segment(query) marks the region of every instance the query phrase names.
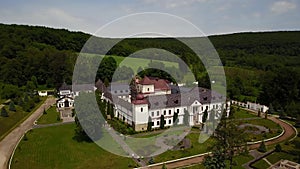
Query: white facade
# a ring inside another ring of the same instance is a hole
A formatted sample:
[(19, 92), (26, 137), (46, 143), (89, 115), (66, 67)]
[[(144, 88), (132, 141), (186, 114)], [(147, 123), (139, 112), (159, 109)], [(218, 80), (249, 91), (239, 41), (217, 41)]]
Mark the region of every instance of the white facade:
[(269, 109), (270, 108), (264, 105), (262, 105), (258, 103), (247, 102), (247, 103), (236, 101), (232, 100), (232, 102), (231, 100), (232, 104), (240, 106), (246, 108), (256, 111), (260, 111), (264, 113), (268, 111)]
[(48, 96), (48, 92), (45, 90), (41, 91), (38, 91), (38, 95), (42, 97)]
[[(114, 116), (132, 126), (137, 131), (141, 131), (146, 130), (149, 122), (149, 118), (151, 118), (152, 128), (159, 128), (163, 122), (165, 127), (169, 127), (173, 125), (173, 117), (176, 113), (178, 116), (178, 125), (184, 124), (185, 111), (188, 111), (188, 121), (190, 126), (201, 124), (203, 115), (206, 109), (208, 113), (215, 111), (215, 119), (221, 119), (221, 114), (226, 107), (226, 116), (229, 115), (230, 102), (227, 102), (227, 107), (223, 100), (221, 95), (203, 88), (195, 88), (184, 92), (182, 96), (178, 93), (171, 93), (171, 89), (166, 82), (166, 81), (158, 79), (149, 78), (145, 81), (138, 81), (136, 86), (138, 94), (132, 102), (130, 93), (125, 94), (117, 91), (123, 89), (128, 90), (127, 86), (116, 84), (110, 88), (115, 90), (107, 90), (102, 96), (102, 98), (114, 104)], [(164, 122), (161, 121), (161, 116), (164, 116)], [(207, 121), (211, 118), (209, 114)]]
[(68, 97), (66, 97), (59, 99), (57, 102), (57, 106), (58, 108), (62, 108), (73, 107), (74, 105), (74, 100), (73, 99)]

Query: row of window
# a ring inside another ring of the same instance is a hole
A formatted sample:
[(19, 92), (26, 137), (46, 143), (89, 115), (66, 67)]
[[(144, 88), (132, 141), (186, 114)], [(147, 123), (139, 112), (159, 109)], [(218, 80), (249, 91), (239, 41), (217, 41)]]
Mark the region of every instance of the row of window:
[[(217, 105), (213, 105), (213, 109), (217, 109), (222, 107), (220, 106), (216, 104)], [(168, 115), (171, 115), (172, 113), (172, 112), (170, 109), (168, 112)], [(167, 115), (167, 113), (165, 109), (163, 112), (164, 115)], [(154, 117), (155, 116), (153, 111), (152, 113), (151, 111), (151, 116)], [(159, 111), (157, 111), (156, 114), (156, 116), (159, 116)], [(179, 109), (176, 109), (176, 113), (179, 113)], [(206, 106), (206, 110), (208, 110), (208, 106)], [(141, 108), (141, 112), (143, 112), (143, 108)], [(204, 110), (202, 105), (202, 109), (201, 107), (202, 111)], [(186, 110), (186, 108), (183, 109)], [(197, 112), (197, 109), (196, 110)]]
[[(168, 123), (168, 124), (172, 124), (172, 120), (170, 119), (169, 118)], [(159, 126), (160, 125), (160, 121), (156, 121), (156, 125)], [(165, 119), (164, 121), (165, 126), (166, 124), (167, 121)], [(152, 126), (154, 126), (154, 122), (152, 122)]]
[[(152, 118), (153, 117), (155, 116), (155, 112), (153, 110), (151, 113)], [(172, 110), (168, 110), (168, 115), (171, 115), (172, 114)], [(163, 113), (163, 115), (167, 115), (167, 110), (164, 110)], [(156, 111), (156, 116), (160, 116), (159, 111)], [(176, 113), (178, 113), (179, 115), (180, 110), (178, 109), (176, 109)], [(142, 112), (142, 109), (141, 110)]]
[[(125, 89), (125, 93), (128, 93), (130, 91), (126, 90)], [(123, 90), (120, 90), (120, 93), (123, 93)], [(114, 93), (117, 93), (117, 90), (115, 90)]]

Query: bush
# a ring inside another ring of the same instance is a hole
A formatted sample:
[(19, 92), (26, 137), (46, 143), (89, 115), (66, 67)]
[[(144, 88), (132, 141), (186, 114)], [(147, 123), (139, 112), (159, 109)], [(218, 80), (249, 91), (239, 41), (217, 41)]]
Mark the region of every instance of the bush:
[(28, 141), (28, 138), (26, 133), (23, 138), (24, 141)]
[(57, 121), (60, 121), (61, 120), (60, 115), (57, 115)]
[(267, 151), (264, 141), (262, 141), (258, 149), (258, 151), (263, 153), (267, 152)]
[(275, 147), (275, 151), (277, 152), (281, 152), (282, 150), (282, 148), (280, 144), (277, 144)]
[(11, 101), (9, 106), (9, 110), (12, 111), (16, 112), (14, 111), (16, 111), (15, 105), (13, 101)]
[(1, 110), (1, 116), (4, 117), (9, 117), (8, 113), (5, 108), (4, 106)]

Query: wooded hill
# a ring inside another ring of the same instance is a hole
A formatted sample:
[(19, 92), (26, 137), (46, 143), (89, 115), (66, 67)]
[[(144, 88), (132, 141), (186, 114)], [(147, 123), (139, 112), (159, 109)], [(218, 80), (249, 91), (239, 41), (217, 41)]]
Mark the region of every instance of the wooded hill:
[[(217, 50), (224, 66), (227, 77), (228, 96), (232, 99), (244, 101), (248, 100), (262, 103), (268, 105), (271, 103), (275, 110), (284, 113), (294, 116), (300, 112), (300, 84), (299, 80), (300, 74), (300, 31), (292, 31), (289, 32), (238, 33), (226, 35), (210, 36), (209, 38)], [(56, 29), (36, 26), (10, 25), (0, 24), (0, 95), (1, 99), (15, 98), (23, 97), (24, 93), (42, 86), (51, 87), (58, 87), (64, 81), (71, 84), (72, 73), (77, 54), (91, 35), (80, 32), (73, 32), (62, 29)], [(143, 38), (127, 39), (122, 41), (113, 47), (108, 53), (104, 53), (105, 43), (113, 43), (116, 39), (108, 39), (98, 38), (103, 42), (94, 48), (89, 48), (83, 52), (89, 53), (94, 52), (101, 54), (116, 55), (125, 57), (141, 49), (150, 48), (148, 47), (164, 49), (177, 55), (185, 61), (194, 72), (205, 70), (202, 64), (194, 55), (193, 51), (176, 39), (170, 38)], [(198, 81), (204, 81), (207, 76), (196, 76)], [(160, 60), (169, 60), (171, 59), (160, 55)], [(198, 38), (189, 38), (188, 40), (192, 41)]]

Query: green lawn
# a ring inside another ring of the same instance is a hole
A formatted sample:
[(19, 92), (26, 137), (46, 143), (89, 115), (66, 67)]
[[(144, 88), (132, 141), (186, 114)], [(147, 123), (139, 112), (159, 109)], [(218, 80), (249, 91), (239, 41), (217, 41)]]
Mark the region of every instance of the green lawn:
[(281, 126), (276, 123), (268, 119), (265, 119), (261, 118), (263, 119), (247, 120), (241, 120), (237, 121), (238, 126), (239, 125), (245, 123), (256, 125), (263, 126), (269, 129), (270, 131), (269, 133), (259, 134), (247, 133), (248, 137), (248, 141), (259, 141), (259, 140), (271, 138), (276, 136), (280, 134), (282, 131)]
[[(233, 159), (236, 165), (232, 167), (234, 168), (232, 169), (240, 169), (242, 165), (253, 159), (254, 158), (250, 155), (248, 154), (246, 155), (242, 154), (244, 155), (239, 155), (234, 157)], [(227, 168), (229, 168), (228, 166)]]
[(182, 150), (169, 150), (159, 155), (154, 158), (155, 163), (171, 160), (178, 159), (176, 158), (181, 158), (198, 154), (207, 152), (209, 147), (212, 147), (216, 142), (216, 140), (215, 139), (211, 137), (203, 143), (199, 143), (199, 133), (191, 133), (186, 136), (186, 137), (190, 139), (192, 147), (188, 149)]
[(252, 118), (257, 117), (256, 115), (252, 114), (248, 111), (240, 108), (239, 110), (238, 108), (234, 106), (233, 109), (235, 110), (235, 114), (234, 112), (233, 116), (235, 119), (246, 118)]
[(9, 117), (4, 117), (0, 116), (0, 140), (4, 138), (10, 131), (22, 122), (38, 108), (46, 99), (47, 98), (41, 98), (41, 100), (39, 104), (37, 104), (35, 108), (30, 112), (26, 112), (22, 110), (22, 108), (16, 105), (17, 112), (9, 111), (9, 106), (5, 106), (5, 109), (8, 111)]
[(82, 169), (117, 168), (124, 169), (128, 168), (132, 168), (135, 164), (132, 159), (119, 156), (110, 153), (98, 147), (95, 143), (79, 142), (73, 139), (74, 133), (75, 124), (67, 124), (65, 125), (49, 127), (45, 128), (35, 129), (27, 133), (28, 140), (24, 141), (23, 139), (16, 150), (12, 163), (12, 169), (28, 169), (26, 168), (35, 169), (51, 169), (55, 168), (60, 169), (71, 169), (75, 168), (78, 169)]
[(60, 114), (60, 113), (56, 111), (56, 106), (52, 106), (47, 110), (46, 111), (47, 114), (43, 114), (38, 120), (37, 123), (40, 124), (48, 124), (61, 122), (61, 120), (58, 120), (58, 118)]
[(254, 168), (260, 169), (264, 169), (270, 167), (270, 166), (267, 162), (262, 159), (258, 161), (252, 165)]

